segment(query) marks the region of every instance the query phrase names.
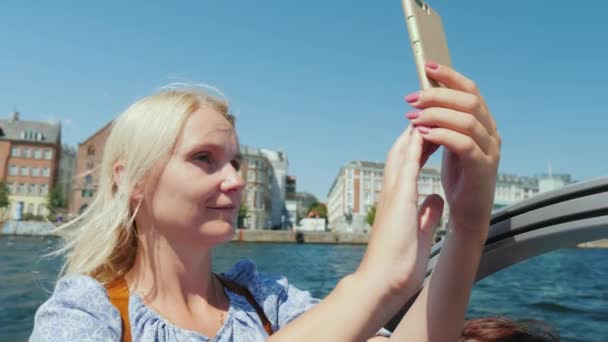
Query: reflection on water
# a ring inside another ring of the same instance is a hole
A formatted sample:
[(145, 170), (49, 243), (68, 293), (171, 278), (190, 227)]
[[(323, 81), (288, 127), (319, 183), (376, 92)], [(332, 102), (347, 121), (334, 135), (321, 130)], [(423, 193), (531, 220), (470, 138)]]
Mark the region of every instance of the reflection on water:
[[(594, 250), (571, 249), (554, 252), (532, 259), (502, 271), (478, 283), (473, 293), (468, 317), (504, 315), (514, 318), (528, 318), (544, 320), (559, 331), (565, 341), (602, 341), (608, 334), (608, 272), (608, 250), (598, 249)], [(35, 309), (49, 296), (61, 262), (56, 259), (43, 259), (42, 255), (59, 240), (40, 237), (5, 237), (0, 237), (0, 341), (8, 340), (13, 341), (26, 340), (31, 330)], [(355, 270), (364, 253), (364, 246), (331, 245), (261, 244), (228, 244), (217, 249), (214, 258), (215, 271), (223, 271), (240, 259), (247, 258), (255, 260), (261, 272), (286, 275), (292, 284), (300, 288), (310, 290), (315, 297), (324, 297), (335, 285), (340, 278)]]

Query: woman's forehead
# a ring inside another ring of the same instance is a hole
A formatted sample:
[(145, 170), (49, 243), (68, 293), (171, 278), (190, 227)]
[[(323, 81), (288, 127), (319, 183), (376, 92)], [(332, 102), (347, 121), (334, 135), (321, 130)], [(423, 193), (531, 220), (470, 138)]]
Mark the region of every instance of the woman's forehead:
[(178, 138), (177, 145), (178, 149), (188, 149), (200, 145), (208, 144), (217, 145), (223, 145), (227, 148), (233, 145), (238, 145), (238, 140), (234, 128), (225, 116), (214, 110), (209, 108), (201, 108), (191, 114), (186, 121), (181, 133)]

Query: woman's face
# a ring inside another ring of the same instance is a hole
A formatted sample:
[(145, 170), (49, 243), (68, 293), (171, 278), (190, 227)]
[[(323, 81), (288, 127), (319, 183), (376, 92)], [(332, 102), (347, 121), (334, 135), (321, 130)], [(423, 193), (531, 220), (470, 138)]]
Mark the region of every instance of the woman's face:
[(238, 140), (234, 128), (224, 116), (210, 108), (201, 108), (191, 114), (186, 121), (182, 132), (178, 137), (173, 153), (167, 163), (153, 172), (144, 190), (142, 203), (138, 217), (138, 225), (143, 224), (156, 230), (171, 240), (212, 246), (230, 240), (234, 232), (234, 219), (239, 208), (244, 183), (238, 171), (241, 163)]

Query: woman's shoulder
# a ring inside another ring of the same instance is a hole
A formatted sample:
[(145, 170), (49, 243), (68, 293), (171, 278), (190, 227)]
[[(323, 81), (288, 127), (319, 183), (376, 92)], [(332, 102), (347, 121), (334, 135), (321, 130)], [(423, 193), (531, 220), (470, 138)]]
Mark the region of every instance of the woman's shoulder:
[(55, 341), (78, 340), (115, 339), (120, 337), (121, 329), (120, 315), (110, 301), (104, 286), (90, 276), (82, 275), (68, 275), (58, 281), (50, 298), (40, 306), (36, 313), (33, 331), (29, 341)]
[(280, 275), (276, 275), (258, 271), (257, 267), (254, 261), (246, 259), (238, 262), (231, 267), (228, 271), (224, 273), (224, 276), (247, 288), (267, 315), (270, 321), (279, 328), (317, 304), (319, 300), (313, 297), (309, 291), (300, 289), (290, 283), (287, 277)]

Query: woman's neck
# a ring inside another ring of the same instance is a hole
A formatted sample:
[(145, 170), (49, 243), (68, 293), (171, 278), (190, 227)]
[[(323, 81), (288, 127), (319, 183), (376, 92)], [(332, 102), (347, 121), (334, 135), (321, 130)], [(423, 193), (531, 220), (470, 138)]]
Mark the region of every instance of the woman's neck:
[(177, 246), (158, 234), (139, 234), (138, 249), (134, 265), (125, 277), (131, 290), (138, 293), (148, 302), (169, 302), (173, 305), (183, 305), (187, 307), (191, 306), (190, 301), (196, 298), (208, 299), (210, 295), (214, 295), (211, 268), (212, 248), (207, 248), (187, 246)]

